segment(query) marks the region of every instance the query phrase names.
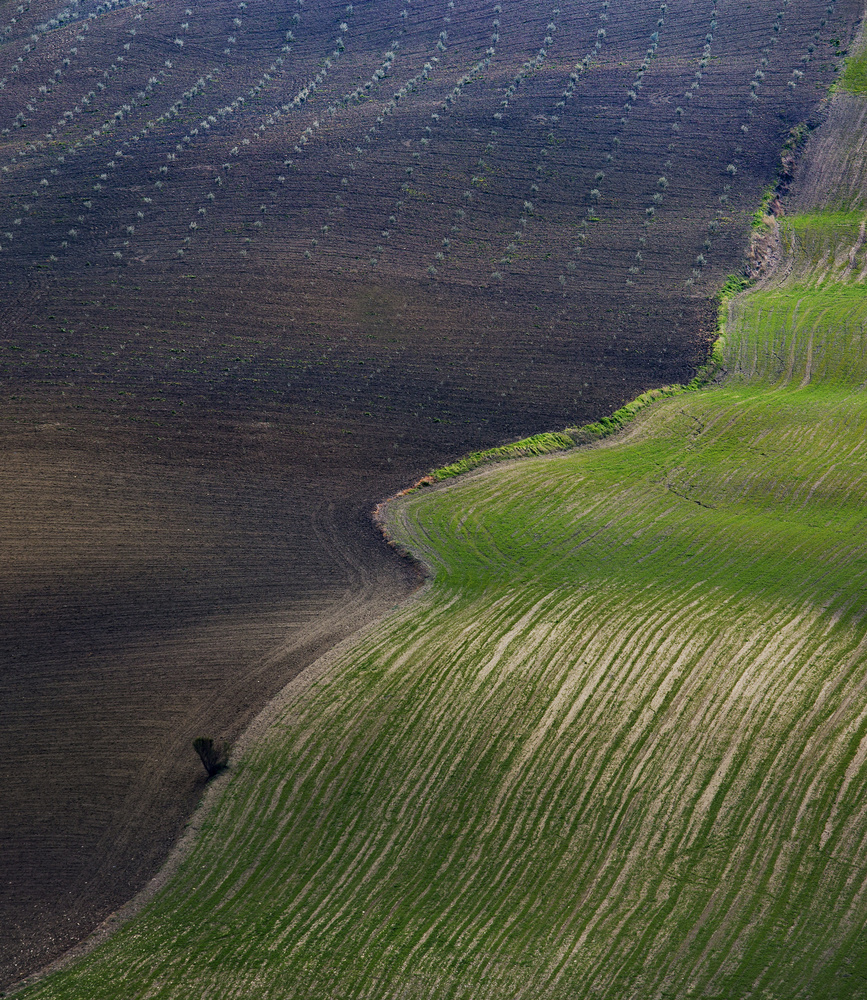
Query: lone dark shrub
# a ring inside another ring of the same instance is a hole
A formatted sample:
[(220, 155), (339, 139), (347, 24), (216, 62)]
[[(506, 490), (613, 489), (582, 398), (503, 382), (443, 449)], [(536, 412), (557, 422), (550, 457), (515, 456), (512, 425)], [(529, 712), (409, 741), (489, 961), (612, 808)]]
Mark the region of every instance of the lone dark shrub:
[(199, 737), (193, 740), (193, 748), (199, 756), (207, 773), (210, 778), (227, 768), (229, 747), (224, 742), (215, 742), (211, 737)]

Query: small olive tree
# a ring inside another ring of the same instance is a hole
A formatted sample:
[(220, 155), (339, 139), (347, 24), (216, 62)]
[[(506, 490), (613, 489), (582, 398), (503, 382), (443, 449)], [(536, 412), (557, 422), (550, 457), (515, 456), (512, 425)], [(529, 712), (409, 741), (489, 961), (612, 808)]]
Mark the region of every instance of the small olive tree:
[(199, 737), (193, 740), (193, 747), (200, 758), (209, 778), (214, 776), (228, 767), (229, 746), (225, 742), (217, 741), (210, 737)]

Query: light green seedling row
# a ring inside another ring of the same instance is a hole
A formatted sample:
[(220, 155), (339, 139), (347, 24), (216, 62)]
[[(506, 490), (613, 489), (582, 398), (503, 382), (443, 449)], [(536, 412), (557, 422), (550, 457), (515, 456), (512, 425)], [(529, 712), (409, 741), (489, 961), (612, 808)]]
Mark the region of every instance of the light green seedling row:
[(86, 960), (29, 991), (30, 998), (401, 1000), (649, 1000), (653, 998), (856, 998), (867, 996), (867, 406), (860, 249), (846, 268), (861, 222), (835, 222), (818, 215), (789, 222), (789, 270), (736, 299), (717, 353), (729, 375), (720, 385), (657, 400), (641, 410), (621, 434), (589, 447), (502, 464), (417, 491), (389, 504), (389, 532), (434, 570), (433, 583), (311, 682), (287, 694), (278, 717), (262, 740), (227, 774), (225, 791), (178, 875), (142, 915)]

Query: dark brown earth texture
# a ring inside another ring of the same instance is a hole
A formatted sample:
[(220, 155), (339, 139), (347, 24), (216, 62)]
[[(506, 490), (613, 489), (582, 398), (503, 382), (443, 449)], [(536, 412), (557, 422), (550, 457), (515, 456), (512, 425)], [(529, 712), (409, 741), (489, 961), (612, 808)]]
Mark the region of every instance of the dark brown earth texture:
[(283, 684), (330, 646), (411, 593), (417, 573), (384, 545), (369, 519), (372, 505), (447, 459), (533, 433), (594, 420), (647, 388), (689, 379), (715, 336), (717, 289), (744, 261), (753, 213), (808, 130), (818, 122), (861, 11), (857, 0), (718, 1), (468, 0), (249, 1), (3, 0), (0, 9), (0, 633), (0, 984), (8, 985), (69, 948), (156, 872), (200, 797), (206, 777), (190, 745), (198, 734), (233, 739)]

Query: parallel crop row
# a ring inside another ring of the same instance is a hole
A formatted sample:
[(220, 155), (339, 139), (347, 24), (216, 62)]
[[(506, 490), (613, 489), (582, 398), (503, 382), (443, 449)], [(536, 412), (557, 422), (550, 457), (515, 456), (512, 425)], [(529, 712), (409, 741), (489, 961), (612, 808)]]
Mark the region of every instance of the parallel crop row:
[[(377, 114), (358, 139), (358, 144), (345, 152), (343, 159), (347, 161), (341, 173), (339, 189), (331, 193), (332, 202), (320, 217), (319, 233), (311, 237), (309, 245), (302, 251), (305, 259), (309, 259), (335, 236), (335, 231), (345, 219), (345, 208), (353, 199), (355, 181), (369, 172), (364, 167), (375, 141), (381, 134), (389, 118), (427, 83), (436, 72), (439, 58), (431, 52), (446, 52), (447, 29), (441, 30), (435, 44), (429, 43), (430, 59), (424, 62), (422, 68), (407, 79), (386, 100), (375, 101), (382, 89), (396, 87), (398, 78), (395, 69), (410, 13), (405, 6), (399, 14), (399, 28), (381, 62), (366, 80), (353, 82), (353, 88), (330, 102), (325, 110), (325, 137), (340, 127), (343, 114), (351, 116), (354, 110), (376, 101)], [(290, 157), (283, 164), (294, 183), (293, 189), (282, 196), (281, 200), (303, 194), (305, 184), (300, 162)], [(292, 151), (295, 157), (301, 156), (314, 131), (321, 129), (318, 118), (306, 131)], [(282, 174), (276, 178), (281, 186), (288, 178)], [(448, 12), (444, 17), (444, 23), (451, 21)], [(388, 231), (383, 231), (382, 239), (388, 239)]]
[[(718, 13), (716, 0), (713, 1), (711, 11), (711, 16), (700, 59), (692, 81), (682, 97), (687, 110), (678, 102), (671, 125), (672, 131), (676, 133), (681, 130), (683, 118), (688, 112), (701, 86), (702, 80), (710, 64), (713, 48), (714, 34), (718, 27), (717, 17)], [(633, 276), (638, 275), (642, 269), (643, 250), (647, 243), (647, 231), (653, 223), (657, 212), (663, 204), (670, 182), (668, 174), (672, 165), (670, 155), (661, 166), (653, 195), (645, 208), (644, 232), (639, 238), (634, 263), (630, 266), (626, 280), (627, 284), (633, 283)], [(666, 152), (670, 154), (674, 151), (671, 143)]]
[[(96, 152), (109, 141), (120, 147), (96, 169), (101, 169), (88, 191), (78, 193), (80, 212), (74, 224), (53, 249), (66, 250), (75, 239), (89, 228), (95, 212), (94, 203), (109, 197), (117, 168), (135, 164), (135, 145), (146, 139), (151, 132), (178, 117), (185, 103), (180, 99), (158, 117), (139, 124), (139, 130), (131, 133), (123, 130), (126, 122), (148, 105), (156, 90), (165, 84), (175, 67), (173, 59), (164, 59), (164, 66), (152, 68), (138, 90), (119, 106), (105, 108), (104, 104), (111, 96), (124, 62), (138, 30), (135, 26), (127, 30), (129, 39), (114, 56), (94, 88), (80, 96), (72, 108), (66, 110), (43, 139), (29, 144), (2, 169), (7, 174), (27, 156), (34, 157), (49, 145), (56, 148), (61, 135), (63, 152), (55, 155), (53, 166), (44, 169), (43, 175), (34, 185), (29, 201), (20, 203), (21, 214), (26, 217), (38, 209), (40, 200), (53, 197), (55, 187), (64, 183), (63, 173), (71, 169), (76, 157), (83, 153)], [(82, 134), (79, 128), (77, 139), (72, 131), (87, 112), (99, 114), (104, 119), (99, 126)], [(182, 97), (188, 102), (214, 80), (214, 71), (200, 78)], [(178, 26), (177, 49), (183, 51), (183, 39), (190, 27), (188, 20)], [(135, 22), (142, 22), (143, 12), (135, 14)], [(185, 9), (183, 17), (190, 18), (193, 10)], [(38, 169), (39, 161), (35, 159), (30, 170)], [(53, 253), (49, 259), (57, 260)]]
[[(8, 132), (0, 142), (4, 183), (0, 202), (0, 245), (16, 259), (67, 266), (78, 259), (126, 264), (183, 257), (205, 231), (216, 258), (224, 262), (254, 252), (365, 272), (386, 262), (400, 274), (489, 285), (508, 273), (517, 282), (541, 280), (572, 296), (612, 265), (648, 278), (670, 249), (647, 245), (655, 220), (686, 227), (706, 242), (698, 254), (663, 262), (666, 270), (703, 272), (715, 233), (724, 230), (719, 252), (729, 251), (746, 216), (727, 202), (736, 183), (755, 184), (746, 142), (760, 94), (776, 107), (805, 101), (768, 71), (771, 54), (781, 49), (791, 58), (782, 29), (789, 3), (778, 10), (754, 73), (734, 103), (743, 127), (731, 147), (728, 79), (741, 86), (742, 64), (718, 64), (710, 46), (733, 44), (732, 26), (717, 24), (716, 4), (696, 12), (677, 2), (656, 6), (639, 21), (606, 0), (594, 12), (543, 6), (532, 15), (498, 4), (394, 5), (377, 26), (384, 48), (365, 51), (370, 25), (359, 35), (348, 28), (361, 15), (340, 2), (314, 12), (299, 7), (280, 14), (262, 49), (260, 15), (242, 2), (209, 12), (111, 1), (96, 10), (73, 4), (57, 23), (15, 22), (49, 48), (28, 63), (37, 42), (16, 38), (0, 49), (0, 65), (21, 67), (0, 98)], [(694, 149), (726, 171), (710, 228), (693, 195)], [(687, 75), (674, 54), (683, 38), (701, 40), (691, 80), (669, 113), (670, 88)], [(816, 67), (822, 32), (837, 22), (826, 13), (790, 75)], [(709, 141), (697, 132), (709, 108), (726, 119)]]
[[(583, 77), (599, 59), (607, 33), (605, 26), (609, 20), (610, 0), (603, 0), (598, 17), (600, 23), (593, 45), (574, 66), (556, 103), (551, 115), (551, 122), (557, 124), (568, 110), (575, 113), (576, 91), (580, 94), (579, 88)], [(511, 263), (513, 254), (518, 250), (520, 243), (523, 239), (533, 211), (533, 200), (540, 192), (539, 182), (545, 174), (548, 150), (545, 146), (538, 150), (535, 166), (535, 176), (529, 188), (511, 240), (505, 248), (505, 254), (497, 263), (492, 275), (496, 279), (502, 279), (503, 275), (500, 267)], [(600, 182), (603, 177), (602, 172), (597, 172), (596, 179)], [(562, 274), (559, 279), (561, 284), (565, 284), (566, 278)], [(570, 261), (571, 271), (577, 267), (574, 262)], [(553, 132), (548, 139), (554, 140)]]

